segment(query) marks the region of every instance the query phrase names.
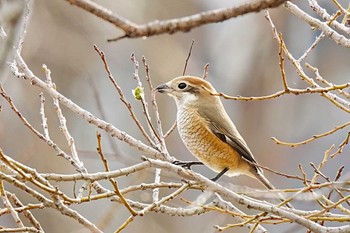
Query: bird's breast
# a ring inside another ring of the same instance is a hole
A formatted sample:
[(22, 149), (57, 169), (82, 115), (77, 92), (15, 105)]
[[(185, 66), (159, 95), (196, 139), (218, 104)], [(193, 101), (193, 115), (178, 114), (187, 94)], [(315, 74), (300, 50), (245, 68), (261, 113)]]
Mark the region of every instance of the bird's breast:
[(220, 139), (214, 134), (210, 130), (208, 126), (207, 120), (200, 116), (196, 110), (192, 109), (183, 109), (178, 111), (177, 118), (177, 125), (180, 136), (186, 146), (191, 153), (207, 166), (216, 172), (220, 172), (226, 167), (230, 169), (228, 175), (236, 175), (242, 173), (240, 167), (243, 166), (241, 157), (230, 145)]

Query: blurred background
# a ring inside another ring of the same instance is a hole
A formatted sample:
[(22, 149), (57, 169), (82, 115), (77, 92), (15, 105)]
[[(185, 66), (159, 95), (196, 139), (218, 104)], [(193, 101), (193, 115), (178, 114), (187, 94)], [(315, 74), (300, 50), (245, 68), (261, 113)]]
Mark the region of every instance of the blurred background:
[[(62, 0), (36, 0), (33, 5), (32, 14), (22, 53), (31, 70), (39, 77), (44, 78), (42, 64), (46, 64), (50, 70), (58, 91), (85, 109), (111, 123), (134, 137), (146, 142), (138, 130), (107, 76), (100, 59), (93, 47), (94, 43), (105, 52), (111, 71), (141, 121), (145, 124), (140, 103), (133, 99), (131, 90), (138, 86), (133, 77), (134, 68), (129, 56), (134, 53), (140, 64), (140, 77), (144, 81), (145, 74), (140, 57), (145, 56), (149, 65), (154, 87), (182, 74), (191, 41), (196, 41), (185, 74), (202, 76), (205, 64), (210, 63), (208, 79), (217, 90), (233, 96), (258, 96), (271, 94), (282, 89), (278, 60), (278, 44), (273, 38), (270, 26), (263, 13), (252, 13), (220, 23), (203, 26), (186, 33), (179, 33), (136, 39), (125, 39), (108, 44), (107, 40), (122, 35), (122, 31), (110, 24)], [(348, 116), (318, 94), (297, 96), (290, 95), (267, 101), (223, 101), (230, 116), (260, 163), (280, 172), (300, 175), (297, 165), (301, 164), (308, 175), (314, 174), (309, 162), (317, 164), (321, 162), (325, 152), (332, 144), (339, 145), (346, 136), (346, 130), (297, 148), (278, 146), (269, 138), (273, 137), (288, 142), (297, 142), (331, 129), (349, 120)], [(6, 154), (42, 172), (53, 173), (75, 173), (74, 168), (29, 131), (12, 112), (4, 99), (0, 99), (2, 110), (0, 114), (0, 146)], [(103, 134), (103, 148), (113, 170), (140, 162), (141, 153), (122, 142), (111, 139), (104, 133), (62, 107), (67, 120), (68, 127), (74, 139), (82, 160), (89, 172), (103, 171), (103, 166), (96, 153), (96, 130)], [(231, 6), (243, 1), (218, 1), (153, 0), (111, 1), (101, 0), (96, 3), (136, 23), (142, 24), (150, 21), (181, 17), (212, 9)], [(213, 213), (190, 217), (171, 217), (163, 214), (151, 213), (137, 219), (122, 232), (216, 232), (213, 226), (231, 223), (231, 218)], [(348, 82), (350, 70), (349, 62), (350, 56), (349, 50), (326, 38), (307, 56), (307, 62), (319, 68), (321, 75), (330, 82), (337, 84)], [(0, 81), (19, 109), (31, 124), (42, 132), (39, 110), (40, 106), (39, 89), (13, 76), (7, 65), (2, 65)], [(287, 46), (296, 59), (300, 57), (320, 33), (312, 30), (306, 23), (298, 19), (280, 6), (270, 11), (278, 30), (282, 32)], [(104, 200), (73, 207), (106, 232), (114, 232), (129, 215), (123, 206)], [(86, 232), (80, 225), (51, 209), (33, 211), (47, 232)], [(51, 138), (64, 149), (68, 151), (68, 146), (58, 127), (58, 121), (49, 96), (46, 95), (46, 108)], [(175, 121), (176, 105), (170, 97), (157, 95), (163, 127), (166, 131)], [(184, 146), (175, 130), (166, 141), (169, 152), (181, 160), (194, 160)], [(343, 154), (329, 161), (322, 172), (332, 178), (340, 166), (349, 164), (349, 149), (345, 148)], [(267, 176), (276, 187), (283, 188), (301, 187), (303, 183), (266, 172)], [(118, 180), (121, 187), (153, 180), (153, 173), (135, 174)], [(239, 184), (257, 188), (263, 188), (259, 183), (249, 178), (241, 176), (236, 178), (223, 177), (219, 182), (224, 185)], [(286, 61), (287, 80), (291, 87), (305, 88), (290, 62)], [(151, 194), (146, 191), (137, 193), (132, 196), (146, 202), (151, 201)], [(331, 1), (318, 1), (331, 14), (337, 10)], [(207, 177), (211, 177), (215, 174), (202, 166), (194, 169)], [(285, 232), (286, 225), (265, 227), (272, 232)], [(311, 208), (308, 202), (295, 202), (296, 207)], [(0, 224), (9, 226), (8, 218), (0, 216)], [(188, 193), (186, 199), (194, 200), (199, 193)], [(297, 0), (298, 5), (313, 15), (305, 4)], [(229, 230), (225, 232), (247, 232), (246, 228)], [(294, 225), (291, 232), (306, 232)], [(61, 187), (71, 194), (73, 186)], [(23, 193), (13, 189), (19, 196)], [(338, 1), (345, 6), (347, 1)], [(347, 166), (344, 171), (350, 172)], [(145, 95), (149, 96), (148, 88)]]

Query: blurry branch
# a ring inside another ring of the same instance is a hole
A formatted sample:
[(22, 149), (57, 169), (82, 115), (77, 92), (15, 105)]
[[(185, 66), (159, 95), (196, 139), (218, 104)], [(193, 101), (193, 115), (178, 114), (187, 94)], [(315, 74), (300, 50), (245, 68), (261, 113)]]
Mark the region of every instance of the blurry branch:
[(312, 17), (303, 11), (298, 7), (294, 4), (288, 1), (285, 4), (286, 9), (288, 10), (299, 18), (305, 21), (311, 26), (316, 28), (322, 31), (327, 36), (332, 40), (336, 42), (336, 43), (344, 46), (350, 48), (350, 40), (345, 37), (329, 27), (327, 23), (319, 21), (319, 20)]
[(204, 79), (206, 79), (208, 76), (209, 67), (209, 63), (207, 63), (204, 67), (204, 71), (202, 77)]
[(118, 15), (103, 7), (89, 0), (66, 0), (71, 4), (79, 7), (86, 11), (91, 13), (100, 18), (111, 23), (124, 32), (124, 35), (108, 41), (116, 41), (125, 38), (132, 38), (147, 37), (166, 33), (171, 34), (182, 31), (183, 32), (187, 32), (197, 27), (207, 24), (220, 22), (242, 15), (253, 12), (258, 12), (265, 9), (277, 7), (287, 1), (285, 0), (254, 0), (231, 7), (207, 11), (185, 17), (161, 21), (158, 20), (141, 25), (135, 23), (123, 17)]
[[(299, 18), (307, 23), (314, 28), (322, 31), (322, 37), (325, 35), (337, 43), (346, 47), (350, 47), (350, 40), (333, 29), (338, 30), (346, 35), (350, 35), (350, 28), (343, 24), (348, 23), (349, 12), (341, 6), (337, 1), (333, 1), (336, 6), (340, 10), (333, 16), (329, 15), (326, 10), (320, 7), (316, 0), (309, 0), (309, 7), (313, 10), (326, 22), (323, 22), (316, 18), (311, 16), (294, 4), (289, 1), (283, 0), (256, 0), (241, 4), (236, 6), (202, 12), (194, 15), (166, 20), (158, 20), (144, 24), (137, 24), (121, 16), (116, 14), (92, 1), (88, 0), (66, 0), (71, 4), (79, 7), (112, 24), (123, 31), (124, 35), (107, 41), (116, 41), (125, 38), (134, 38), (147, 37), (167, 33), (171, 34), (177, 32), (187, 32), (193, 29), (207, 24), (221, 22), (242, 15), (253, 12), (258, 12), (265, 9), (278, 7), (283, 4), (286, 9)], [(344, 19), (342, 23), (337, 22), (336, 18), (344, 14)]]
[(0, 68), (0, 82), (5, 82), (7, 78), (7, 73), (8, 71), (5, 67), (8, 60), (12, 59), (13, 47), (18, 45), (18, 41), (23, 41), (24, 35), (21, 34), (21, 27), (29, 21), (22, 16), (29, 18), (30, 16), (29, 12), (31, 8), (31, 1), (14, 0), (12, 1), (1, 1), (0, 6)]

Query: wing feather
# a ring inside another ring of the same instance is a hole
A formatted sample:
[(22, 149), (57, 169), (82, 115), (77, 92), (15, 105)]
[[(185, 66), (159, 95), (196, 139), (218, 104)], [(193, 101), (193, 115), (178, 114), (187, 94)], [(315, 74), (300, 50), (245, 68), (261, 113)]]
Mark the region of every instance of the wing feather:
[[(252, 153), (244, 140), (237, 130), (233, 123), (230, 120), (221, 103), (216, 106), (223, 109), (209, 110), (208, 108), (204, 111), (199, 112), (206, 120), (208, 124), (209, 130), (221, 140), (229, 145), (241, 155), (244, 159), (253, 164), (258, 164), (254, 157)], [(229, 119), (229, 123), (228, 120), (226, 120)]]
[(224, 129), (220, 128), (216, 125), (211, 123), (211, 127), (209, 127), (213, 134), (215, 135), (221, 140), (227, 143), (228, 144), (240, 154), (243, 158), (252, 163), (257, 163), (251, 152), (246, 144), (241, 138), (236, 136), (229, 133)]

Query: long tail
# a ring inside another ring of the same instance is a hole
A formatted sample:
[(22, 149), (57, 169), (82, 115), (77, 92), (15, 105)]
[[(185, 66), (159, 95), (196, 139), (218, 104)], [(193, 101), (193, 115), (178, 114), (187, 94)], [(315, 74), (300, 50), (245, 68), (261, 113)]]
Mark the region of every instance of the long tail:
[[(256, 169), (255, 176), (266, 188), (272, 190), (276, 190), (276, 189), (271, 183), (264, 175), (260, 169)], [(276, 194), (278, 195), (279, 199), (283, 202), (286, 201), (281, 193)], [(290, 208), (294, 208), (290, 203), (286, 203), (286, 206)]]

